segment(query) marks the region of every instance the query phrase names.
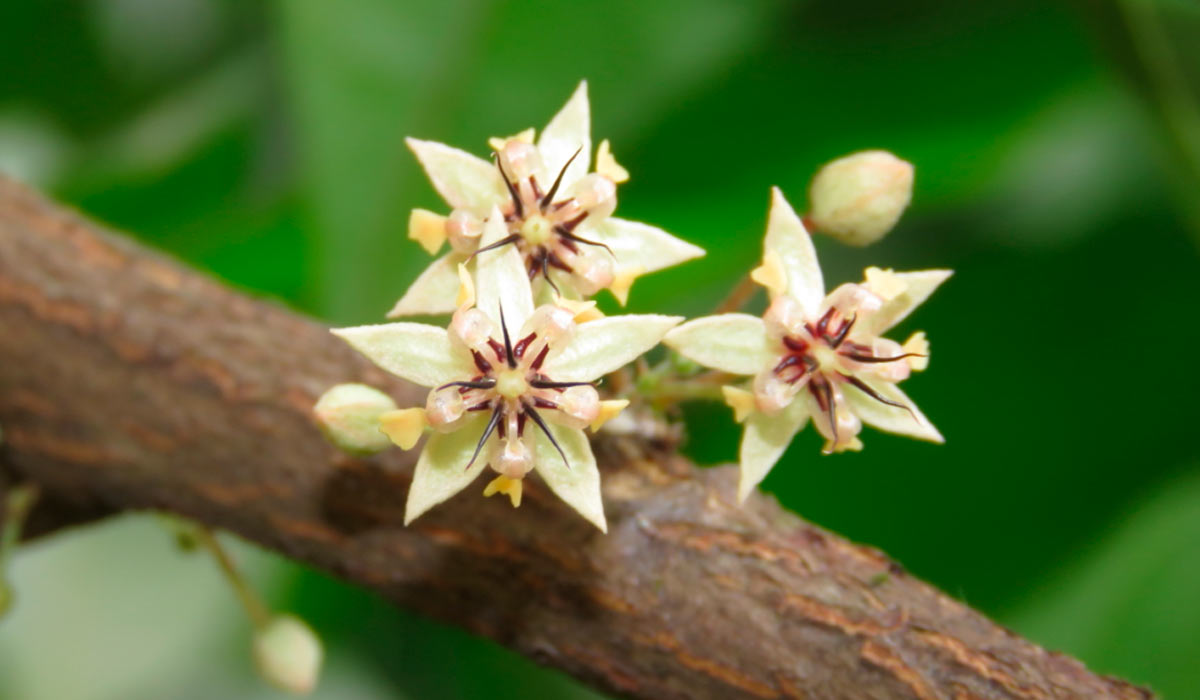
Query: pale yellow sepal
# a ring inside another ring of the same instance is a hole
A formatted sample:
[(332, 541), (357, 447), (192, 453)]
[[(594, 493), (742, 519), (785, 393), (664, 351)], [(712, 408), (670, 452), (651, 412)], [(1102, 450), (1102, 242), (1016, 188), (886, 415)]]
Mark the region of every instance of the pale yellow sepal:
[(506, 137), (492, 137), (488, 139), (489, 146), (495, 151), (500, 151), (508, 141), (515, 140), (530, 144), (534, 143), (536, 131), (531, 127), (512, 136)]
[(737, 387), (727, 385), (721, 387), (722, 393), (725, 401), (728, 406), (734, 410), (735, 418), (736, 422), (741, 423), (745, 421), (756, 409), (755, 395), (751, 392)]
[(772, 297), (785, 293), (788, 285), (787, 272), (783, 262), (778, 255), (772, 251), (768, 251), (764, 256), (762, 265), (751, 271), (750, 276), (753, 281), (767, 288), (771, 293)]
[(457, 273), (459, 278), (460, 284), (456, 299), (456, 304), (459, 309), (468, 308), (474, 306), (476, 302), (476, 292), (474, 282), (464, 263), (457, 264)]
[(611, 153), (609, 140), (604, 138), (599, 145), (596, 157), (596, 172), (601, 175), (606, 177), (615, 183), (620, 184), (629, 180), (629, 172), (617, 162)]
[(392, 440), (396, 445), (406, 450), (413, 448), (419, 440), (428, 424), (425, 409), (418, 407), (388, 411), (380, 416), (380, 430)]
[(631, 402), (626, 399), (617, 399), (615, 400), (604, 400), (600, 402), (600, 409), (597, 416), (589, 426), (593, 433), (598, 432), (605, 423), (619, 415)]
[(621, 306), (626, 306), (631, 287), (634, 281), (646, 271), (641, 265), (632, 266), (616, 274), (609, 288), (616, 298)]
[(416, 241), (431, 255), (436, 254), (446, 240), (447, 236), (445, 227), (446, 217), (424, 209), (416, 208), (411, 211), (408, 227), (408, 237)]
[(886, 301), (890, 301), (898, 297), (908, 289), (908, 283), (891, 269), (886, 270), (876, 267), (868, 267), (865, 271), (866, 284), (869, 289)]
[(581, 300), (569, 299), (556, 295), (554, 303), (558, 306), (573, 312), (575, 323), (583, 323), (599, 319), (604, 318), (604, 314), (597, 308), (597, 303), (592, 300)]
[(513, 479), (504, 475), (500, 475), (491, 481), (485, 488), (483, 494), (487, 498), (499, 492), (508, 496), (513, 507), (516, 508), (520, 506), (523, 492), (523, 479)]
[(930, 344), (923, 331), (918, 331), (909, 337), (905, 342), (902, 347), (903, 352), (907, 354), (912, 353), (920, 357), (908, 357), (907, 361), (910, 367), (914, 371), (923, 371), (928, 367), (929, 361)]

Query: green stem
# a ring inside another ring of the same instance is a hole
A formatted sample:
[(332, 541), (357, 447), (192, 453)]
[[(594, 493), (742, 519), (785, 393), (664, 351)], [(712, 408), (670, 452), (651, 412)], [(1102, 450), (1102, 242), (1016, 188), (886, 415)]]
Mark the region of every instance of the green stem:
[(267, 606), (241, 575), (232, 559), (211, 530), (202, 525), (196, 525), (194, 535), (197, 542), (212, 554), (223, 574), (233, 588), (256, 630), (263, 630), (271, 620), (271, 615)]
[(40, 492), (38, 486), (31, 481), (11, 488), (7, 494), (2, 529), (0, 529), (0, 571), (3, 571), (11, 554), (15, 549), (28, 514), (36, 503)]

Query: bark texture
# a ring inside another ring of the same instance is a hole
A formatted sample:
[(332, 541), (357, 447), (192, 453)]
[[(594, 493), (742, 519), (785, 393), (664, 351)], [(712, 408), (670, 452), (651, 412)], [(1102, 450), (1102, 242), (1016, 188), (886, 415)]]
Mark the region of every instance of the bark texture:
[(387, 390), (403, 405), (423, 400), (423, 392), (372, 367), (314, 321), (229, 289), (101, 228), (10, 181), (0, 180), (0, 459), (8, 479), (33, 479), (46, 494), (34, 532), (120, 510), (161, 508), (228, 530), (372, 590), (407, 608), (458, 624), (614, 694), (638, 698), (1146, 698), (1150, 693), (1121, 681), (1092, 674), (1079, 662), (1031, 644), (907, 573), (877, 550), (857, 545), (790, 515), (765, 496), (737, 506), (734, 468), (697, 469), (649, 437), (598, 441), (611, 534), (604, 537), (533, 479), (521, 509), (479, 495), (483, 481), (405, 529), (401, 514), (415, 452), (364, 460), (345, 457), (324, 442), (310, 411), (321, 391), (338, 382), (362, 381)]

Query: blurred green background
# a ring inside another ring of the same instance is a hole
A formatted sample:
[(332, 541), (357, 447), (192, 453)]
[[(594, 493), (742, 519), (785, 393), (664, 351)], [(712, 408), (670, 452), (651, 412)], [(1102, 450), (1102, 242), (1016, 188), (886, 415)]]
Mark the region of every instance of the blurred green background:
[[(1054, 3), (1042, 0), (809, 2), (688, 0), (564, 2), (341, 0), (11, 0), (0, 4), (0, 168), (237, 285), (340, 324), (377, 321), (429, 259), (403, 235), (412, 206), (445, 210), (401, 140), (411, 134), (485, 153), (485, 138), (544, 124), (582, 77), (590, 80), (595, 138), (608, 138), (634, 178), (622, 188), (618, 215), (657, 224), (709, 249), (709, 257), (638, 282), (631, 307), (693, 315), (705, 314), (758, 258), (769, 185), (776, 184), (802, 209), (808, 180), (819, 164), (855, 149), (889, 148), (917, 165), (914, 205), (888, 240), (865, 251), (817, 241), (829, 281), (854, 280), (868, 263), (901, 269), (950, 266), (958, 272), (895, 336), (925, 328), (935, 348), (932, 369), (904, 385), (949, 439), (943, 448), (870, 433), (863, 453), (821, 457), (814, 431), (804, 433), (764, 485), (790, 508), (832, 530), (884, 549), (916, 573), (1033, 639), (1177, 698), (1200, 697), (1200, 468), (1197, 464), (1200, 317), (1200, 5), (1192, 0)], [(150, 516), (139, 516), (53, 538), (18, 554), (13, 572), (22, 604), (0, 627), (0, 698), (7, 700), (274, 697), (252, 674), (247, 624), (208, 560), (179, 552)], [(390, 608), (373, 597), (251, 547), (237, 546), (250, 574), (277, 607), (300, 612), (323, 634), (330, 656), (318, 698), (594, 698), (572, 681), (463, 633)], [(738, 435), (724, 407), (689, 406), (690, 453), (705, 464), (733, 459)]]

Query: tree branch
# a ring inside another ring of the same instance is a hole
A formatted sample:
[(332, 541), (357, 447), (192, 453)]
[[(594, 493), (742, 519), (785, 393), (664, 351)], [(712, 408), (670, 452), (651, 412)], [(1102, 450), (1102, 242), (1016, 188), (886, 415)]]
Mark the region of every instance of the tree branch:
[(10, 476), (37, 480), (49, 496), (39, 518), (58, 516), (62, 525), (111, 510), (164, 509), (220, 527), (375, 591), (400, 605), (462, 626), (608, 691), (635, 698), (1145, 698), (1146, 692), (1121, 681), (1093, 675), (1074, 659), (1046, 652), (911, 576), (875, 549), (855, 545), (788, 514), (766, 496), (737, 506), (733, 468), (698, 470), (661, 444), (629, 438), (598, 441), (611, 534), (604, 537), (536, 482), (528, 485), (524, 506), (515, 512), (503, 499), (482, 499), (474, 487), (405, 529), (401, 516), (414, 454), (394, 450), (379, 459), (355, 460), (339, 454), (321, 438), (309, 410), (320, 393), (335, 383), (360, 380), (390, 392), (403, 405), (421, 402), (425, 393), (370, 366), (319, 324), (235, 292), (51, 204), (13, 182), (0, 179), (0, 423)]

